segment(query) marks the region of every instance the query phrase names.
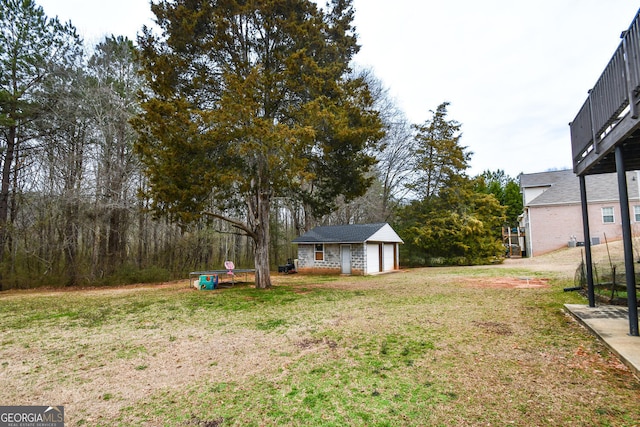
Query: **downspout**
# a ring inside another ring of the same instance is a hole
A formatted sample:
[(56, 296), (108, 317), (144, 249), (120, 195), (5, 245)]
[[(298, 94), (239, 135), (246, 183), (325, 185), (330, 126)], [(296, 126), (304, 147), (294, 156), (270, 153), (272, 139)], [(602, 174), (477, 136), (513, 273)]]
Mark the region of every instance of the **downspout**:
[(527, 215), (526, 214), (527, 220), (527, 225), (526, 223), (528, 237), (527, 246), (529, 257), (533, 258), (534, 257), (533, 246), (533, 231), (532, 222), (531, 211), (529, 207), (524, 208), (526, 209)]

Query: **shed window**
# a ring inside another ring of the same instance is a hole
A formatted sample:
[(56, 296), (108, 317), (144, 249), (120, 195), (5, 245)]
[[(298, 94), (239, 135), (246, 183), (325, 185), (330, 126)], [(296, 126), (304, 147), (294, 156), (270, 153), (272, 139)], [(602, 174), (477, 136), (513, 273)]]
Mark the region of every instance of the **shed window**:
[(615, 222), (614, 219), (614, 208), (612, 207), (603, 207), (602, 210), (602, 217), (603, 223), (607, 224), (611, 224)]
[(316, 244), (315, 247), (315, 260), (319, 261), (323, 261), (324, 259), (324, 245), (322, 244)]

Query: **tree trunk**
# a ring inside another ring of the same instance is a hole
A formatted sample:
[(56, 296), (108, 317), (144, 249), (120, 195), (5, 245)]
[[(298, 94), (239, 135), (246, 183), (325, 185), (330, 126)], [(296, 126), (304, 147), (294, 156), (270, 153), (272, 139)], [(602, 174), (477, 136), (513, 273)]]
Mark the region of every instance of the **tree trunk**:
[(146, 245), (147, 229), (147, 214), (146, 216), (143, 210), (144, 208), (144, 203), (142, 198), (138, 198), (138, 207), (137, 211), (138, 221), (138, 231), (137, 229), (138, 236), (137, 241), (138, 241), (136, 265), (138, 269), (142, 269), (148, 259), (148, 254)]
[(270, 203), (270, 195), (262, 192), (258, 195), (254, 213), (255, 222), (253, 225), (253, 238), (255, 246), (254, 256), (255, 266), (255, 287), (258, 289), (265, 289), (271, 287), (270, 274), (269, 249), (269, 225)]
[(304, 231), (305, 233), (310, 231), (315, 226), (316, 220), (313, 214), (313, 209), (310, 204), (304, 204), (303, 206), (304, 222)]
[[(106, 240), (107, 250), (106, 269), (108, 276), (114, 273), (123, 261), (123, 257), (122, 250), (124, 238), (121, 229), (125, 223), (124, 212), (117, 206), (109, 208), (107, 223), (108, 232)], [(119, 203), (117, 199), (115, 203)]]
[(78, 241), (77, 227), (79, 223), (79, 211), (77, 203), (67, 200), (63, 209), (64, 214), (63, 249), (65, 254), (66, 286), (74, 286), (78, 285), (78, 276), (79, 276), (77, 255)]
[[(5, 154), (4, 163), (2, 169), (2, 181), (0, 189), (0, 264), (4, 261), (6, 240), (8, 236), (8, 221), (9, 205), (10, 185), (11, 171), (16, 149), (16, 126), (10, 126), (9, 129)], [(0, 276), (0, 290), (3, 290), (3, 280)]]
[[(18, 191), (19, 186), (18, 175), (20, 171), (18, 166), (20, 162), (19, 156), (18, 143), (16, 143), (14, 155), (14, 162), (15, 166), (12, 170), (11, 175), (12, 182), (10, 186), (11, 188), (11, 193), (9, 197), (9, 201), (7, 225), (7, 232), (6, 239), (4, 243), (5, 251), (5, 264), (8, 267), (4, 270), (14, 275), (15, 273), (16, 265), (16, 261), (14, 241), (16, 231), (14, 225), (18, 215), (19, 204)], [(6, 259), (6, 254), (9, 254), (9, 260)], [(7, 260), (9, 264), (7, 265)]]
[(101, 249), (103, 248), (102, 239), (101, 221), (100, 217), (101, 213), (96, 203), (93, 212), (94, 216), (93, 220), (92, 235), (92, 258), (91, 275), (93, 279), (103, 277), (102, 260), (104, 255)]

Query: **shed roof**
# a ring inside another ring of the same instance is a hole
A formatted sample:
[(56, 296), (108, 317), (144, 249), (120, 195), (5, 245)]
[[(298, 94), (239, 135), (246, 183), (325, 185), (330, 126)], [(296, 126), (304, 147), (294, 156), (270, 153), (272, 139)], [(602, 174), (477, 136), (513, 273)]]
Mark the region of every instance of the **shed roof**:
[(363, 243), (369, 241), (391, 242), (396, 243), (402, 243), (402, 240), (396, 233), (388, 223), (375, 223), (373, 224), (357, 224), (330, 226), (322, 226), (316, 227), (308, 232), (294, 239), (292, 243)]

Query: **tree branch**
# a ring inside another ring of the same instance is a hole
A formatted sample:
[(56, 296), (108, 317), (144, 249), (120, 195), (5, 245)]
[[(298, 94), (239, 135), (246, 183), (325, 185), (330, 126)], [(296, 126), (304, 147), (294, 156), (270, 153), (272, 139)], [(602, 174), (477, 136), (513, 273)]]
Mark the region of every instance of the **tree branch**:
[(223, 215), (208, 211), (205, 211), (201, 214), (205, 215), (222, 220), (229, 223), (234, 227), (239, 229), (243, 231), (250, 237), (256, 241), (257, 237), (256, 233), (250, 229), (248, 225), (242, 222), (228, 217)]

